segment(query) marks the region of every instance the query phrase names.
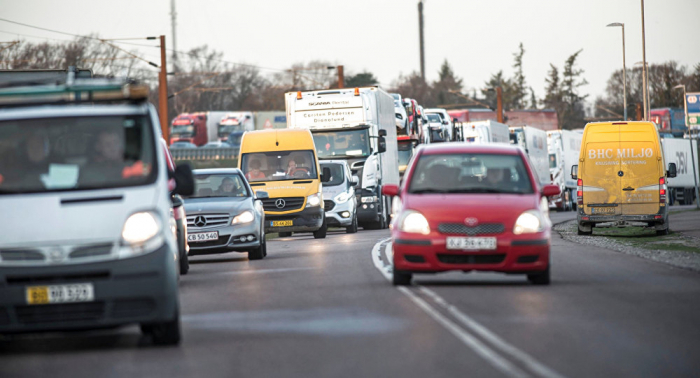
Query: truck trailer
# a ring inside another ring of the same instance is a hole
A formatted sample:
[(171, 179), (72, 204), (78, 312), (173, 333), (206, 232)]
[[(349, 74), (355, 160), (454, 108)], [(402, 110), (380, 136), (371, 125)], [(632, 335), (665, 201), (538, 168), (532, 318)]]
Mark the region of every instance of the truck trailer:
[[(682, 205), (688, 205), (693, 203), (696, 195), (695, 190), (696, 180), (700, 185), (700, 160), (698, 156), (698, 139), (661, 138), (661, 142), (664, 158), (667, 163), (675, 163), (677, 168), (677, 177), (669, 178), (667, 185), (669, 192), (669, 204), (672, 205), (677, 201)], [(696, 162), (693, 164), (693, 157)], [(692, 176), (695, 171), (695, 178)]]
[(541, 187), (551, 182), (550, 177), (549, 166), (547, 162), (548, 158), (547, 142), (546, 141), (547, 137), (545, 131), (529, 126), (519, 126), (515, 127), (510, 127), (510, 143), (522, 147), (525, 151), (538, 177), (538, 181)]
[(490, 120), (484, 120), (486, 121), (468, 122), (463, 122), (458, 125), (458, 133), (462, 139), (461, 141), (478, 144), (499, 143), (510, 143), (509, 129), (507, 125)]
[(576, 201), (574, 200), (577, 188), (577, 182), (570, 175), (572, 166), (577, 165), (581, 147), (582, 133), (566, 130), (551, 130), (547, 132), (547, 141), (549, 169), (551, 183), (560, 187), (561, 193), (560, 195), (549, 198), (549, 208), (561, 211), (576, 210)]

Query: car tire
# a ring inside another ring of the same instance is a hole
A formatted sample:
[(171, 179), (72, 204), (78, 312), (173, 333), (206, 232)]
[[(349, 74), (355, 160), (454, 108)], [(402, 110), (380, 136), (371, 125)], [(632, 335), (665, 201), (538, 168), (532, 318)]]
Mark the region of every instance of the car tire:
[(189, 262), (184, 238), (180, 237), (180, 232), (178, 229), (177, 235), (178, 235), (179, 269), (181, 275), (186, 275), (189, 270)]
[(278, 235), (280, 237), (290, 237), (292, 236), (292, 232), (279, 232)]
[(150, 336), (154, 345), (179, 345), (181, 338), (181, 329), (179, 312), (176, 312), (175, 318), (172, 320), (158, 323), (146, 324), (142, 324), (140, 328), (143, 334)]
[(260, 246), (257, 248), (253, 249), (248, 252), (248, 259), (251, 260), (260, 260), (264, 258), (265, 256), (266, 242), (263, 237), (261, 241)]
[(549, 285), (551, 281), (550, 276), (550, 266), (548, 266), (545, 271), (526, 275), (529, 282), (535, 285)]
[(321, 228), (316, 231), (313, 232), (313, 235), (315, 239), (322, 239), (326, 238), (327, 230), (327, 224), (324, 218), (324, 221)]
[(411, 273), (404, 272), (395, 270), (393, 273), (392, 282), (393, 286), (406, 286), (411, 284), (412, 277)]
[(350, 234), (355, 233), (358, 231), (358, 225), (357, 216), (358, 215), (354, 214), (352, 223), (350, 226), (346, 227), (346, 233)]
[(656, 235), (659, 236), (669, 235), (670, 231), (670, 230), (668, 226), (664, 229), (662, 230), (656, 230)]

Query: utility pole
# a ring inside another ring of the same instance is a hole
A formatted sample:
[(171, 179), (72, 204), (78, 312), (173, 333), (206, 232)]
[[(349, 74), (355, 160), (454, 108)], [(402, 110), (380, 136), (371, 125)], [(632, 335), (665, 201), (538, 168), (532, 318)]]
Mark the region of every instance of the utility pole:
[(499, 85), (497, 88), (496, 86), (497, 102), (497, 121), (500, 123), (504, 123), (503, 114), (502, 93), (502, 89)]
[(420, 61), (421, 77), (424, 82), (425, 80), (425, 74), (424, 51), (424, 37), (423, 30), (424, 32), (423, 15), (423, 2), (422, 0), (418, 2), (419, 25), (419, 39), (420, 57)]
[(165, 35), (160, 35), (161, 62), (159, 78), (159, 112), (162, 134), (167, 143), (169, 144), (168, 110), (167, 79), (166, 49), (165, 40)]
[(343, 65), (339, 65), (337, 66), (338, 84), (338, 88), (341, 89), (345, 87), (344, 84), (344, 67)]
[(177, 56), (176, 49), (177, 51), (176, 38), (176, 15), (177, 17), (175, 0), (171, 0), (171, 33), (173, 54), (172, 55), (173, 63), (177, 60)]
[(648, 72), (646, 60), (645, 45), (645, 34), (644, 11), (644, 0), (641, 0), (642, 29), (643, 49), (643, 82), (644, 120), (647, 121), (649, 120), (649, 114), (648, 91)]

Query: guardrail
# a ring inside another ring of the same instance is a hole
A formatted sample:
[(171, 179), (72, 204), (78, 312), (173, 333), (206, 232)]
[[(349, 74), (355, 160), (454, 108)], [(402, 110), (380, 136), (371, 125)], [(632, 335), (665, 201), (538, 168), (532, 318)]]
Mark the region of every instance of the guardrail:
[(240, 150), (237, 148), (174, 148), (170, 150), (174, 160), (186, 160), (190, 161), (209, 160), (230, 160), (237, 159), (239, 151)]

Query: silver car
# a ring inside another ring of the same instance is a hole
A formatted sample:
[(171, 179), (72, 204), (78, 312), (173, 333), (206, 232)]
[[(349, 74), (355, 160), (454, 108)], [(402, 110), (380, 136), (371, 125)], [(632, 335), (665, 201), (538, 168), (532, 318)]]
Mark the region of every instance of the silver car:
[(246, 179), (239, 169), (201, 169), (193, 171), (195, 182), (195, 191), (191, 196), (185, 197), (185, 211), (187, 215), (187, 228), (189, 248), (189, 255), (234, 252), (247, 252), (249, 260), (259, 260), (266, 256), (266, 246), (264, 230), (264, 212), (261, 200), (268, 197), (267, 193), (262, 191), (253, 192)]

